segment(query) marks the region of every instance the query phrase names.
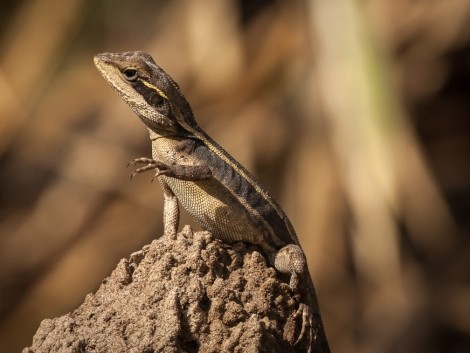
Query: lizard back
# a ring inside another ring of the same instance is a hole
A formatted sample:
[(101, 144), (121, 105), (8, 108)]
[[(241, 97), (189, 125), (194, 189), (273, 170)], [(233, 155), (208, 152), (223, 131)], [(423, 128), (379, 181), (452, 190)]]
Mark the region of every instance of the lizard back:
[[(188, 213), (204, 228), (212, 232), (216, 237), (228, 242), (241, 241), (262, 245), (266, 245), (266, 237), (270, 238), (270, 244), (278, 248), (290, 243), (297, 243), (297, 239), (293, 229), (287, 217), (280, 207), (272, 198), (258, 183), (254, 186), (253, 177), (230, 155), (216, 144), (217, 154), (211, 148), (216, 143), (204, 135), (205, 141), (197, 141), (191, 157), (210, 167), (213, 177), (209, 180), (188, 181), (166, 176), (160, 176), (172, 190)], [(167, 164), (176, 160), (180, 163), (191, 163), (191, 158), (187, 161), (180, 161), (184, 154), (177, 155), (176, 146), (182, 139), (176, 138), (161, 137), (152, 139), (152, 157)]]

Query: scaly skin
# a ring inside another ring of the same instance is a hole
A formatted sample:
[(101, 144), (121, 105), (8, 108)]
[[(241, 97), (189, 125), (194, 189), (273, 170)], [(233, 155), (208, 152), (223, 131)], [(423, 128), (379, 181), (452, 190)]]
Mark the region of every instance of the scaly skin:
[(164, 195), (164, 234), (174, 238), (178, 227), (179, 215), (178, 201), (198, 223), (215, 237), (226, 242), (244, 241), (259, 246), (272, 264), (279, 272), (290, 276), (289, 286), (300, 293), (302, 301), (299, 305), (298, 315), (302, 315), (302, 329), (297, 342), (305, 338), (310, 351), (325, 353), (329, 351), (322, 325), (313, 284), (310, 278), (304, 255), (292, 225), (282, 209), (263, 187), (253, 177), (247, 170), (208, 136), (196, 123), (189, 104), (172, 78), (158, 66), (148, 54), (141, 52), (105, 53), (96, 55), (94, 61), (99, 71), (146, 125), (152, 142), (152, 158), (137, 158), (129, 164), (145, 164), (132, 175), (150, 170), (156, 170), (155, 178), (159, 179)]

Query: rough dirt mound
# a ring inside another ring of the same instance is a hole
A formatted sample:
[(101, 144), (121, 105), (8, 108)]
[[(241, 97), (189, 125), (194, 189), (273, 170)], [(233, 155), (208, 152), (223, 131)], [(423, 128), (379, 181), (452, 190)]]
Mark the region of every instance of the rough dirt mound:
[(176, 239), (160, 238), (144, 248), (141, 253), (133, 254), (129, 260), (123, 259), (95, 294), (88, 295), (82, 305), (74, 311), (56, 319), (47, 319), (43, 321), (33, 339), (33, 346), (24, 349), (22, 353), (55, 352), (285, 352), (306, 352), (305, 342), (301, 342), (293, 347), (291, 343), (298, 337), (301, 317), (296, 316), (297, 303), (288, 286), (277, 278), (279, 274), (267, 265), (264, 257), (251, 246), (239, 242), (230, 246), (212, 238), (208, 232), (194, 232), (186, 226)]

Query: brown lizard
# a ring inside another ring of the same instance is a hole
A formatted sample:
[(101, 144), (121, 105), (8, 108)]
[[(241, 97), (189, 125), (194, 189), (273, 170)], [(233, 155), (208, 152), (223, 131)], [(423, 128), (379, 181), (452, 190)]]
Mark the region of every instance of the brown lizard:
[(259, 246), (270, 262), (279, 272), (290, 276), (289, 284), (292, 290), (302, 294), (297, 315), (302, 315), (302, 327), (296, 344), (306, 336), (308, 351), (327, 353), (329, 349), (323, 328), (314, 288), (308, 270), (304, 254), (294, 230), (287, 216), (278, 204), (244, 167), (207, 135), (196, 122), (190, 106), (174, 80), (154, 62), (150, 55), (138, 51), (133, 52), (97, 54), (94, 59), (95, 65), (104, 77), (147, 126), (152, 144), (152, 158), (137, 158), (129, 163), (145, 165), (135, 170), (132, 175), (150, 170), (156, 170), (155, 178), (159, 181), (164, 193), (164, 232), (166, 236), (175, 237), (179, 221), (179, 202), (198, 223), (215, 237), (226, 242), (244, 241)]

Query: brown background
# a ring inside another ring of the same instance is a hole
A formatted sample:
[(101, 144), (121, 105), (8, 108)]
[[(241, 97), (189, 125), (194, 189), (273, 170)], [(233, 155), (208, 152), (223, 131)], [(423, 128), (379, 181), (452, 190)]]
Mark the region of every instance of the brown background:
[[(470, 350), (470, 254), (469, 249), (470, 151), (470, 2), (463, 0), (432, 1), (286, 0), (127, 1), (121, 0), (9, 0), (0, 2), (0, 352), (14, 352), (29, 344), (42, 318), (59, 316), (77, 307), (88, 293), (96, 290), (118, 261), (162, 233), (162, 193), (146, 174), (129, 181), (128, 159), (151, 154), (146, 129), (120, 98), (107, 86), (92, 64), (93, 54), (104, 51), (145, 50), (178, 81), (192, 105), (200, 125), (262, 181), (290, 215), (305, 250), (317, 291), (332, 352), (461, 352)], [(186, 216), (181, 224), (192, 221)]]

